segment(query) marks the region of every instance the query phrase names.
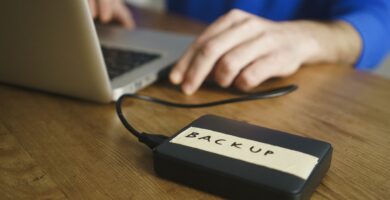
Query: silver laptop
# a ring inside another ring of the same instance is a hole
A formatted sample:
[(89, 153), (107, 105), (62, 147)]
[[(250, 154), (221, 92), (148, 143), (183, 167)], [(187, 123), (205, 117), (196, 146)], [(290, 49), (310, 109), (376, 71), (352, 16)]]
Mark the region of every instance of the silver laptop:
[(0, 82), (8, 83), (50, 92), (86, 99), (98, 102), (106, 102), (115, 101), (122, 93), (132, 93), (154, 82), (158, 76), (178, 59), (193, 40), (192, 36), (142, 29), (137, 29), (129, 31), (119, 27), (109, 26), (95, 26), (89, 12), (87, 0), (63, 0), (59, 1), (49, 0), (12, 0), (2, 2), (0, 8), (0, 22), (1, 26), (0, 43)]

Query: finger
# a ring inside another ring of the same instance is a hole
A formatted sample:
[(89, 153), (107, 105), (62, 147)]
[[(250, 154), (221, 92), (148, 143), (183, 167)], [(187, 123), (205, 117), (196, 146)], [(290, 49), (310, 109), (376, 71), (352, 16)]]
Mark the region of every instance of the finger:
[(98, 0), (99, 12), (101, 22), (105, 23), (109, 22), (112, 18), (113, 14), (113, 6), (111, 0)]
[(177, 62), (172, 69), (169, 75), (170, 82), (176, 85), (181, 84), (184, 78), (184, 74), (189, 66), (190, 61), (193, 55), (194, 50), (192, 49), (195, 47), (190, 47), (184, 54)]
[(259, 24), (253, 19), (249, 19), (240, 24), (238, 24), (231, 28), (207, 41), (204, 46), (199, 49), (194, 57), (190, 67), (185, 74), (185, 78), (182, 89), (187, 94), (191, 94), (195, 92), (200, 86), (213, 67), (221, 56), (236, 46), (254, 37), (261, 32), (261, 28)]
[(218, 18), (216, 21), (206, 28), (204, 32), (198, 37), (197, 42), (202, 43), (212, 37), (221, 33), (222, 32), (238, 23), (240, 23), (245, 20), (251, 16), (249, 14), (243, 11), (237, 9), (233, 9), (226, 14)]
[(198, 48), (197, 47), (205, 41), (214, 36), (221, 33), (235, 24), (240, 22), (248, 17), (248, 15), (242, 11), (238, 10), (232, 10), (227, 14), (223, 16), (218, 19), (206, 29), (188, 49), (182, 57), (173, 68), (170, 74), (170, 79), (173, 84), (181, 84), (184, 78), (184, 74), (189, 66), (193, 56)]
[(268, 79), (277, 75), (277, 71), (279, 68), (278, 62), (276, 58), (272, 55), (268, 55), (261, 58), (260, 58), (254, 62), (244, 69), (242, 71), (239, 75), (235, 81), (235, 86), (240, 89), (244, 91), (248, 91), (248, 90), (252, 89)]
[(267, 37), (263, 37), (262, 35), (255, 38), (247, 41), (239, 45), (224, 55), (222, 57), (217, 63), (215, 68), (215, 79), (218, 84), (223, 87), (229, 87), (232, 83), (241, 70), (248, 65), (258, 58), (263, 56), (269, 53), (274, 50), (276, 46), (274, 42), (269, 42)]
[(97, 14), (96, 9), (96, 0), (88, 0), (89, 6), (91, 13), (92, 17), (95, 18)]
[(114, 15), (115, 19), (119, 21), (123, 26), (127, 28), (131, 28), (135, 27), (135, 23), (131, 14), (128, 8), (120, 1), (119, 1)]

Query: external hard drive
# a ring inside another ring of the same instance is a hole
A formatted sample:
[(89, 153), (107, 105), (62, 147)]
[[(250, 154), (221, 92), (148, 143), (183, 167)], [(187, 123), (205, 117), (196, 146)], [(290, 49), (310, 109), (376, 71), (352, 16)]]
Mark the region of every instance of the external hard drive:
[(206, 115), (196, 120), (165, 141), (154, 149), (154, 167), (157, 174), (161, 177), (230, 199), (309, 199), (330, 166), (332, 154), (332, 146), (328, 143), (261, 127), (212, 115)]

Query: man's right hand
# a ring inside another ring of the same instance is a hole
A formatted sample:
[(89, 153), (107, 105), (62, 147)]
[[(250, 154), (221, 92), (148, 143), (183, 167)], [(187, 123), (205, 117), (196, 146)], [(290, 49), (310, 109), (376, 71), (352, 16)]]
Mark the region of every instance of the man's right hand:
[(291, 75), (297, 71), (301, 65), (316, 63), (336, 63), (353, 65), (359, 57), (362, 45), (361, 39), (357, 31), (348, 23), (341, 21), (334, 21), (322, 22), (306, 20), (300, 20), (277, 22), (271, 21), (241, 10), (232, 10), (209, 26), (189, 48), (182, 58), (176, 63), (170, 74), (170, 79), (173, 84), (180, 85), (186, 94), (192, 94), (197, 91), (206, 78), (210, 75), (214, 75), (215, 81), (222, 87), (234, 86), (241, 90), (247, 91), (252, 89), (271, 77), (282, 77)]
[(121, 0), (88, 0), (90, 9), (91, 9), (91, 13), (94, 19), (98, 19), (103, 23), (107, 23), (111, 21), (117, 21), (127, 28), (131, 28), (135, 26), (135, 24), (130, 12), (123, 1)]

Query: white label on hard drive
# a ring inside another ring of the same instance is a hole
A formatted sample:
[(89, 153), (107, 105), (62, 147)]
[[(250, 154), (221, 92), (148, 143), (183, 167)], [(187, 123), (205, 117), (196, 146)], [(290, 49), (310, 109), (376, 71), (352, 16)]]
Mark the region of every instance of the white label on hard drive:
[(247, 162), (261, 166), (291, 174), (306, 180), (310, 175), (312, 171), (318, 162), (318, 158), (314, 156), (301, 152), (282, 147), (260, 142), (248, 139), (230, 135), (210, 130), (194, 127), (190, 127), (185, 130), (169, 141), (172, 143), (178, 144), (194, 148), (232, 158)]

